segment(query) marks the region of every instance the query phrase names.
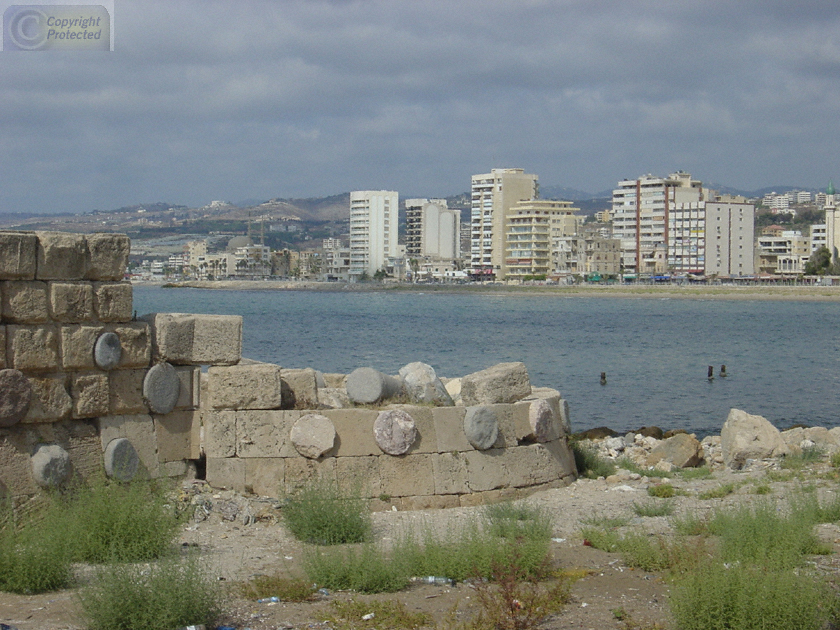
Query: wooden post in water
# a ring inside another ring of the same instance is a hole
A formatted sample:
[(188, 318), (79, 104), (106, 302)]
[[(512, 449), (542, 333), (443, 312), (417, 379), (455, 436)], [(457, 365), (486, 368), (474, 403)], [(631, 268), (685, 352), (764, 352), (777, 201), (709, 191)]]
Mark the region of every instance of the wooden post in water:
[(723, 378), (727, 377), (726, 369), (726, 365), (724, 364), (725, 365), (721, 365), (720, 372), (719, 376)]
[(603, 386), (607, 384), (606, 373), (607, 372), (601, 372), (600, 377), (600, 384)]
[(709, 381), (715, 380), (714, 379), (714, 367), (712, 366), (708, 366), (708, 370), (707, 377)]

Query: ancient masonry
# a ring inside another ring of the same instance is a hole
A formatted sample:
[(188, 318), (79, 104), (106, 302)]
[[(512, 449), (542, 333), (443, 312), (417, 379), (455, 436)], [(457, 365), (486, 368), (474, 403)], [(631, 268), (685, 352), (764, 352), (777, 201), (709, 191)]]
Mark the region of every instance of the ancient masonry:
[(370, 498), (373, 508), (410, 509), (472, 505), (571, 482), (575, 475), (574, 459), (568, 446), (568, 407), (555, 389), (531, 387), (524, 364), (505, 364), (443, 383), (425, 363), (411, 363), (393, 377), (363, 367), (348, 375), (318, 373), (312, 369), (286, 369), (241, 358), (242, 317), (167, 313), (133, 317), (132, 285), (122, 280), (131, 244), (125, 235), (40, 232), (0, 232), (0, 451), (0, 499), (20, 511), (35, 503), (44, 489), (88, 480), (102, 471), (122, 481), (138, 477), (178, 477), (204, 467), (211, 486), (277, 497), (316, 476), (357, 488)]

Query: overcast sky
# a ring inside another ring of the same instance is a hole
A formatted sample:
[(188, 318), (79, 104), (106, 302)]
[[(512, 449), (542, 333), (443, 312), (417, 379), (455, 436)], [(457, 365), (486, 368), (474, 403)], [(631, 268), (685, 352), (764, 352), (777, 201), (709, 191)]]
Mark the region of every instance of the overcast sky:
[(228, 2), (116, 0), (114, 30), (115, 52), (1, 52), (0, 66), (0, 212), (85, 211), (156, 201), (199, 206), (210, 201), (320, 196), (358, 189), (395, 189), (402, 195), (441, 196), (469, 190), (470, 176), (497, 167), (520, 167), (539, 175), (541, 185), (562, 185), (593, 192), (611, 188), (622, 178), (687, 170), (699, 179), (747, 190), (783, 185), (823, 188), (831, 178), (840, 183), (840, 2), (836, 0), (417, 0)]

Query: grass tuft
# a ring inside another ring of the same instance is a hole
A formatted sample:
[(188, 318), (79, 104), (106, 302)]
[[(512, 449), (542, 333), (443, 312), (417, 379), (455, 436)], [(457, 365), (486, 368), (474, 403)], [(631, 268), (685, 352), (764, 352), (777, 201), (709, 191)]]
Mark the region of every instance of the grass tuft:
[(616, 465), (612, 462), (600, 456), (595, 448), (591, 446), (584, 446), (580, 442), (572, 441), (570, 445), (574, 455), (576, 465), (579, 475), (592, 479), (610, 476), (616, 472)]
[(276, 575), (262, 575), (256, 576), (247, 581), (235, 585), (234, 590), (240, 597), (248, 599), (257, 599), (275, 597), (285, 602), (293, 602), (316, 601), (317, 597), (317, 591), (309, 581), (298, 578), (283, 577)]
[(796, 470), (801, 470), (805, 467), (821, 460), (825, 452), (819, 446), (813, 446), (802, 449), (801, 453), (789, 455), (783, 458), (781, 464), (781, 469)]
[(416, 630), (431, 625), (431, 619), (425, 613), (412, 613), (407, 610), (404, 604), (393, 600), (360, 602), (352, 601), (335, 601), (331, 603), (331, 609), (329, 613), (322, 617), (322, 621), (335, 630), (389, 630), (394, 629)]
[(677, 494), (676, 489), (669, 483), (663, 483), (648, 487), (647, 492), (650, 496), (658, 498), (672, 498)]
[(37, 525), (30, 525), (17, 532), (9, 523), (5, 530), (0, 530), (0, 591), (24, 594), (32, 594), (56, 590), (68, 586), (71, 580), (71, 559), (65, 540), (64, 532), (58, 527), (59, 523), (53, 519), (45, 521)]
[(507, 502), (488, 505), (484, 511), (487, 532), (491, 535), (511, 541), (523, 539), (530, 540), (546, 540), (551, 537), (553, 526), (551, 518), (545, 510), (539, 508)]
[(698, 494), (698, 499), (705, 500), (723, 498), (733, 493), (735, 488), (734, 483), (726, 483), (718, 486), (718, 487), (707, 490)]
[(365, 542), (369, 540), (372, 528), (371, 517), (365, 502), (358, 494), (352, 495), (341, 492), (335, 482), (316, 480), (303, 487), (288, 499), (282, 510), (285, 524), (295, 537), (304, 542), (325, 545)]
[(313, 549), (307, 550), (304, 554), (303, 562), (307, 577), (319, 587), (325, 587), (332, 590), (353, 590), (366, 593), (395, 592), (405, 588), (409, 583), (409, 572), (405, 561), (388, 558), (382, 550), (369, 543), (358, 546), (353, 546)]
[(694, 480), (707, 479), (713, 476), (711, 469), (707, 466), (701, 466), (703, 467), (691, 468), (686, 468), (678, 471), (678, 475), (685, 480)]
[(633, 503), (633, 510), (636, 515), (642, 517), (654, 517), (669, 516), (673, 514), (674, 510), (674, 504), (667, 500), (665, 501), (650, 501), (643, 503)]

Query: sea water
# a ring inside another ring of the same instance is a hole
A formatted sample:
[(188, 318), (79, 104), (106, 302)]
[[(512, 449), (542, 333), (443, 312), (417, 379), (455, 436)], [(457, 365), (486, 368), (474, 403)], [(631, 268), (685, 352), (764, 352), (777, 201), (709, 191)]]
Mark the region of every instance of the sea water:
[[(421, 361), (432, 365), (440, 376), (457, 377), (503, 362), (524, 361), (534, 385), (557, 388), (569, 402), (574, 431), (605, 425), (622, 432), (649, 425), (685, 429), (703, 435), (718, 432), (732, 406), (767, 418), (781, 429), (795, 423), (839, 427), (838, 390), (840, 383), (840, 303), (822, 302), (583, 297), (505, 294), (330, 291), (237, 291), (147, 287), (134, 288), (134, 305), (140, 314), (156, 311), (243, 315), (243, 356), (292, 368), (311, 367), (324, 372), (348, 372), (366, 365), (393, 375), (408, 362)], [(715, 380), (706, 378), (709, 365), (715, 367)], [(720, 365), (726, 365), (727, 378), (719, 377)], [(600, 373), (606, 372), (606, 386), (600, 383)]]

